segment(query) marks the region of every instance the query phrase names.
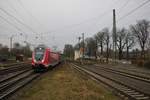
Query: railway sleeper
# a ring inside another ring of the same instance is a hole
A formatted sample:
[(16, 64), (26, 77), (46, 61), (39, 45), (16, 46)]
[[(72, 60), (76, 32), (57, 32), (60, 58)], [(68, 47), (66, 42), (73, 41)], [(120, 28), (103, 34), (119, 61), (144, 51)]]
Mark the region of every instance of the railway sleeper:
[(144, 96), (146, 97), (138, 97), (135, 99), (140, 100), (149, 100), (150, 98), (150, 97)]
[(144, 94), (134, 94), (130, 96), (137, 97), (144, 97)]
[(0, 84), (3, 82), (8, 81), (8, 80), (21, 74), (30, 70), (31, 69), (25, 69), (27, 70), (18, 71), (14, 73), (11, 73), (6, 76), (0, 80)]
[(9, 81), (4, 83), (0, 85), (0, 89), (2, 89), (0, 91), (2, 92), (6, 90), (7, 88), (8, 90), (10, 86), (11, 87), (18, 82), (24, 79), (30, 75), (31, 75), (31, 71), (29, 72), (23, 73), (23, 75), (15, 78), (16, 79), (10, 80)]
[(131, 95), (135, 95), (140, 93), (138, 92), (134, 92), (130, 93), (127, 94)]
[(149, 97), (148, 96), (144, 96), (144, 94), (141, 94), (141, 93), (129, 88), (128, 87), (118, 83), (119, 82), (113, 81), (113, 80), (100, 75), (98, 75), (98, 74), (88, 70), (88, 69), (79, 68), (77, 65), (72, 65), (78, 68), (80, 70), (82, 70), (89, 74), (95, 78), (96, 78), (100, 81), (101, 81), (107, 85), (108, 85), (113, 88), (120, 92), (122, 94), (123, 98), (128, 98), (130, 100), (131, 99), (136, 100), (140, 100), (141, 97), (141, 100), (149, 100)]
[(0, 95), (0, 100), (4, 100), (8, 98), (8, 96), (12, 94), (22, 87), (30, 82), (37, 77), (37, 75), (33, 75), (29, 77), (28, 77), (23, 80), (22, 80), (16, 84), (14, 86), (10, 88), (6, 91), (1, 94)]
[(131, 91), (123, 91), (128, 94), (131, 93), (135, 93), (135, 91), (133, 90), (129, 90)]
[(126, 88), (121, 88), (121, 90), (126, 91), (131, 91), (131, 89), (124, 87)]
[(150, 98), (149, 96), (145, 96), (144, 94), (132, 94), (131, 96), (138, 100), (149, 100)]

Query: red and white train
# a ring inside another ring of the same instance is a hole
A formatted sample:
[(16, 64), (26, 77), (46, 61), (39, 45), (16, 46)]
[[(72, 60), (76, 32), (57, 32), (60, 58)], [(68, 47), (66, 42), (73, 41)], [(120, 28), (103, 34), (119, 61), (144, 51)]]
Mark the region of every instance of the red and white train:
[(61, 61), (61, 54), (58, 52), (54, 52), (49, 48), (43, 45), (39, 45), (39, 46), (35, 48), (32, 54), (32, 66), (35, 71), (40, 71), (47, 70), (47, 69), (56, 65), (60, 63)]

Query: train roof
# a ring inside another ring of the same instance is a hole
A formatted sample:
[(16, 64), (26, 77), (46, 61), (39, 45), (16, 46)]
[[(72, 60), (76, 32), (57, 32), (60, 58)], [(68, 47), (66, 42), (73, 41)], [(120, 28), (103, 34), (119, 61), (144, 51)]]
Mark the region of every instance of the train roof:
[(48, 48), (46, 45), (42, 44), (39, 45), (35, 48), (39, 47)]
[(41, 48), (50, 49), (52, 51), (50, 52), (58, 53), (62, 53), (60, 51), (56, 50), (53, 49), (43, 44), (38, 45), (36, 48), (35, 46), (35, 50), (37, 48)]

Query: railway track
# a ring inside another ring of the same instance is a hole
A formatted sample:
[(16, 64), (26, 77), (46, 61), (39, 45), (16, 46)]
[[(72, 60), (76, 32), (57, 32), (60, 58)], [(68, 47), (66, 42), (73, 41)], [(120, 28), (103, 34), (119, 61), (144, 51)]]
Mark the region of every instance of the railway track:
[(98, 66), (98, 69), (103, 70), (109, 72), (118, 74), (128, 77), (134, 78), (135, 79), (144, 81), (150, 83), (150, 76), (141, 74), (140, 75), (137, 71), (137, 74), (134, 74), (127, 71), (120, 70), (113, 68), (104, 67), (100, 66), (99, 68)]
[[(127, 66), (123, 67), (119, 66), (119, 67), (112, 66), (102, 65), (95, 64), (94, 66), (101, 67), (99, 68), (103, 68), (107, 69), (105, 68), (119, 72), (130, 74), (135, 76), (145, 78), (150, 80), (150, 72), (146, 70), (147, 71), (142, 70), (141, 72), (141, 69), (136, 70), (138, 69), (135, 67), (136, 68), (131, 68)], [(124, 66), (123, 64), (122, 66)]]
[(6, 99), (12, 94), (22, 87), (27, 84), (40, 75), (39, 73), (34, 73), (33, 70), (29, 69), (24, 69), (26, 70), (18, 71), (18, 72), (13, 74), (8, 77), (3, 78), (0, 82), (0, 100), (4, 100)]
[(2, 65), (3, 68), (0, 69), (2, 69), (6, 67), (6, 68), (17, 65), (26, 64), (30, 62), (28, 61), (24, 62), (20, 62), (16, 63), (7, 63)]
[(23, 63), (21, 64), (13, 65), (3, 69), (0, 69), (0, 75), (2, 75), (13, 72), (23, 70), (24, 69), (31, 68), (31, 65), (27, 63)]
[[(126, 77), (126, 79), (134, 79), (134, 81), (141, 82), (140, 85), (143, 81), (144, 80), (140, 77), (141, 78), (136, 78), (130, 77), (131, 75), (130, 76), (128, 75), (125, 76), (118, 73), (112, 73), (116, 71), (110, 71), (109, 69), (109, 72), (105, 70), (95, 69), (93, 71), (91, 67), (91, 69), (87, 67), (80, 66), (74, 65), (76, 64), (71, 64), (72, 67), (81, 72), (84, 72), (91, 77), (100, 82), (110, 87), (114, 90), (117, 91), (117, 95), (118, 94), (125, 99), (134, 100), (150, 100), (150, 93), (146, 92), (141, 89), (141, 91), (139, 88), (131, 86), (131, 82), (129, 85), (128, 82), (124, 82), (120, 79)], [(132, 83), (132, 85), (138, 84), (140, 83)], [(145, 84), (150, 84), (145, 81), (144, 82)], [(111, 77), (111, 75), (114, 75), (114, 77)], [(142, 89), (142, 86), (141, 87)]]
[(22, 87), (27, 84), (40, 75), (41, 74), (38, 74), (34, 73), (32, 69), (30, 64), (26, 63), (22, 63), (20, 64), (16, 64), (9, 67), (7, 67), (3, 69), (0, 70), (0, 100), (4, 100), (6, 99), (12, 94)]

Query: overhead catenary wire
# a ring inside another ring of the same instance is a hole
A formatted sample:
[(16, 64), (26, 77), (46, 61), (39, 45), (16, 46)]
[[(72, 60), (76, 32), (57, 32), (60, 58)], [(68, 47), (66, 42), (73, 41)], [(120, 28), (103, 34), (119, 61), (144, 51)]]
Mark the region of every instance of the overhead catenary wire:
[[(150, 2), (150, 0), (148, 0), (144, 2), (138, 6), (134, 8), (124, 15), (119, 18), (118, 21), (116, 18), (116, 23), (120, 22), (122, 20), (130, 15), (136, 11), (141, 8), (145, 5)], [(112, 27), (113, 24), (109, 24), (108, 26)], [(126, 6), (127, 6), (127, 5), (126, 4)]]
[(21, 14), (19, 12), (13, 5), (14, 4), (12, 4), (8, 1), (7, 0), (7, 4), (9, 4), (9, 7), (16, 12), (17, 15), (19, 15), (19, 18), (23, 20), (25, 19), (23, 18), (22, 18)]
[(43, 26), (39, 20), (34, 16), (33, 15), (24, 5), (21, 0), (17, 0), (20, 5), (26, 12), (31, 18), (35, 20), (35, 22), (39, 24), (39, 27), (43, 27)]
[[(56, 31), (67, 29), (65, 28), (70, 28), (74, 27), (87, 23), (91, 21), (96, 20), (98, 19), (98, 21), (100, 17), (101, 18), (105, 16), (106, 14), (111, 12), (113, 10), (109, 8), (109, 9), (104, 12), (98, 16), (91, 18), (88, 19), (83, 21), (76, 24), (74, 24), (62, 27), (58, 29), (53, 30), (46, 32), (42, 33), (45, 34), (49, 34), (53, 32), (58, 32)], [(119, 2), (119, 0), (115, 0), (117, 1), (113, 1), (116, 2), (110, 5), (112, 6), (117, 3)], [(126, 5), (123, 6), (126, 6), (128, 4), (129, 0), (126, 4)]]
[[(82, 24), (87, 23), (91, 21), (96, 20), (103, 17), (109, 12), (111, 12), (111, 9), (108, 10), (104, 12), (100, 15), (92, 18), (90, 18), (79, 23), (66, 26), (63, 27), (59, 29), (51, 30), (47, 32), (43, 32), (43, 34), (48, 34), (52, 32), (56, 32), (60, 30), (64, 30), (66, 28), (70, 28), (78, 26)], [(26, 11), (31, 17), (32, 15), (32, 19), (33, 17), (36, 21), (36, 18), (24, 7), (23, 3), (19, 0), (18, 1), (20, 4)], [(118, 0), (114, 1), (116, 2), (120, 1)], [(111, 6), (115, 4), (113, 2), (113, 4)], [(37, 34), (35, 35), (39, 35), (41, 34)]]
[[(2, 16), (0, 16), (0, 18), (6, 22), (10, 25), (14, 27), (16, 29), (18, 30), (16, 31), (23, 32), (23, 30), (13, 23), (12, 23), (8, 20)], [(11, 3), (7, 1), (7, 4), (9, 4), (9, 7), (14, 10), (18, 15), (19, 13), (15, 8), (12, 4), (11, 6)], [(22, 19), (20, 15), (20, 17), (23, 21), (23, 17)]]
[(10, 22), (5, 18), (2, 16), (0, 16), (0, 18), (12, 26), (19, 31), (23, 32), (22, 31), (22, 30), (14, 24)]
[(121, 8), (118, 9), (120, 9), (119, 12), (123, 11), (124, 8), (128, 5), (131, 0), (127, 0)]
[(111, 12), (111, 9), (108, 10), (104, 12), (98, 16), (90, 18), (76, 24), (69, 25), (59, 28), (60, 29), (51, 30), (47, 32), (43, 32), (43, 34), (50, 34), (51, 32), (55, 32), (66, 29), (67, 28), (71, 28), (82, 25), (82, 24), (89, 23), (87, 22), (93, 21), (98, 19), (98, 21), (100, 17), (101, 18), (105, 16), (107, 14)]
[[(74, 27), (83, 24), (83, 23), (88, 23), (89, 21), (94, 20), (102, 16), (99, 16), (94, 18), (90, 18), (91, 19), (86, 20), (77, 24), (69, 25), (68, 26), (65, 26), (61, 28), (60, 29), (52, 30), (52, 31), (47, 32), (49, 34), (50, 32), (55, 32), (59, 30), (65, 29), (63, 28)], [(127, 13), (126, 16), (124, 15), (124, 17), (126, 17), (133, 13)], [(135, 12), (137, 9), (140, 9), (137, 7), (135, 8), (136, 10), (134, 11), (133, 10), (131, 12)], [(119, 20), (116, 21), (119, 22), (121, 20), (125, 18), (122, 18), (123, 16)], [(147, 2), (149, 2), (150, 0), (146, 1), (146, 3), (144, 2), (144, 6)], [(124, 6), (127, 6), (128, 3), (124, 4)], [(19, 2), (20, 0), (18, 0)], [(46, 33), (46, 32), (43, 32)], [(117, 1), (118, 1), (118, 0)], [(141, 7), (140, 7), (141, 8)], [(105, 15), (105, 14), (104, 15)], [(129, 15), (128, 14), (129, 14)]]
[(108, 8), (111, 8), (115, 5), (121, 1), (122, 0), (117, 0), (115, 1), (111, 0), (114, 2), (108, 6), (110, 7)]
[(34, 33), (38, 33), (36, 32), (32, 29), (32, 28), (25, 24), (17, 18), (11, 14), (7, 12), (7, 11), (0, 7), (0, 10), (6, 14), (11, 17), (19, 23)]
[(14, 10), (18, 15), (19, 13), (17, 9), (15, 9), (15, 8), (11, 2), (8, 1), (10, 0), (6, 0), (6, 2), (9, 6), (10, 8)]
[(118, 19), (117, 22), (122, 20), (136, 11), (141, 8), (145, 5), (150, 2), (150, 0), (148, 0), (144, 2), (138, 6), (127, 13)]
[[(56, 30), (54, 30), (47, 32), (49, 34), (51, 32), (55, 32), (59, 30), (61, 30), (65, 28), (73, 27), (78, 26), (85, 23), (89, 23), (88, 22), (99, 18), (105, 16), (107, 11), (102, 14), (100, 16), (88, 19), (77, 24), (69, 25)], [(137, 10), (139, 9), (149, 2), (150, 0), (148, 0), (144, 2), (137, 7), (133, 9), (129, 12), (123, 16), (121, 17), (117, 20), (115, 21), (118, 22), (123, 19), (125, 18), (136, 11)], [(121, 7), (121, 9), (125, 9), (123, 8), (126, 7), (129, 3), (130, 0), (129, 0), (123, 5), (125, 6)], [(118, 0), (117, 0), (114, 2), (118, 2)], [(108, 11), (110, 11), (109, 9)], [(111, 25), (112, 27), (112, 24)]]
[[(1, 24), (0, 26), (1, 28), (0, 28), (0, 36), (1, 36), (1, 34), (6, 34), (7, 36), (11, 34), (7, 34), (7, 33), (10, 33), (11, 30), (11, 33), (15, 33), (17, 29), (14, 29), (14, 28), (12, 29), (9, 28)], [(4, 20), (0, 18), (1, 23), (5, 24), (5, 23), (2, 23), (5, 22)], [(2, 22), (2, 21), (4, 21)], [(7, 23), (7, 22), (6, 22)]]

